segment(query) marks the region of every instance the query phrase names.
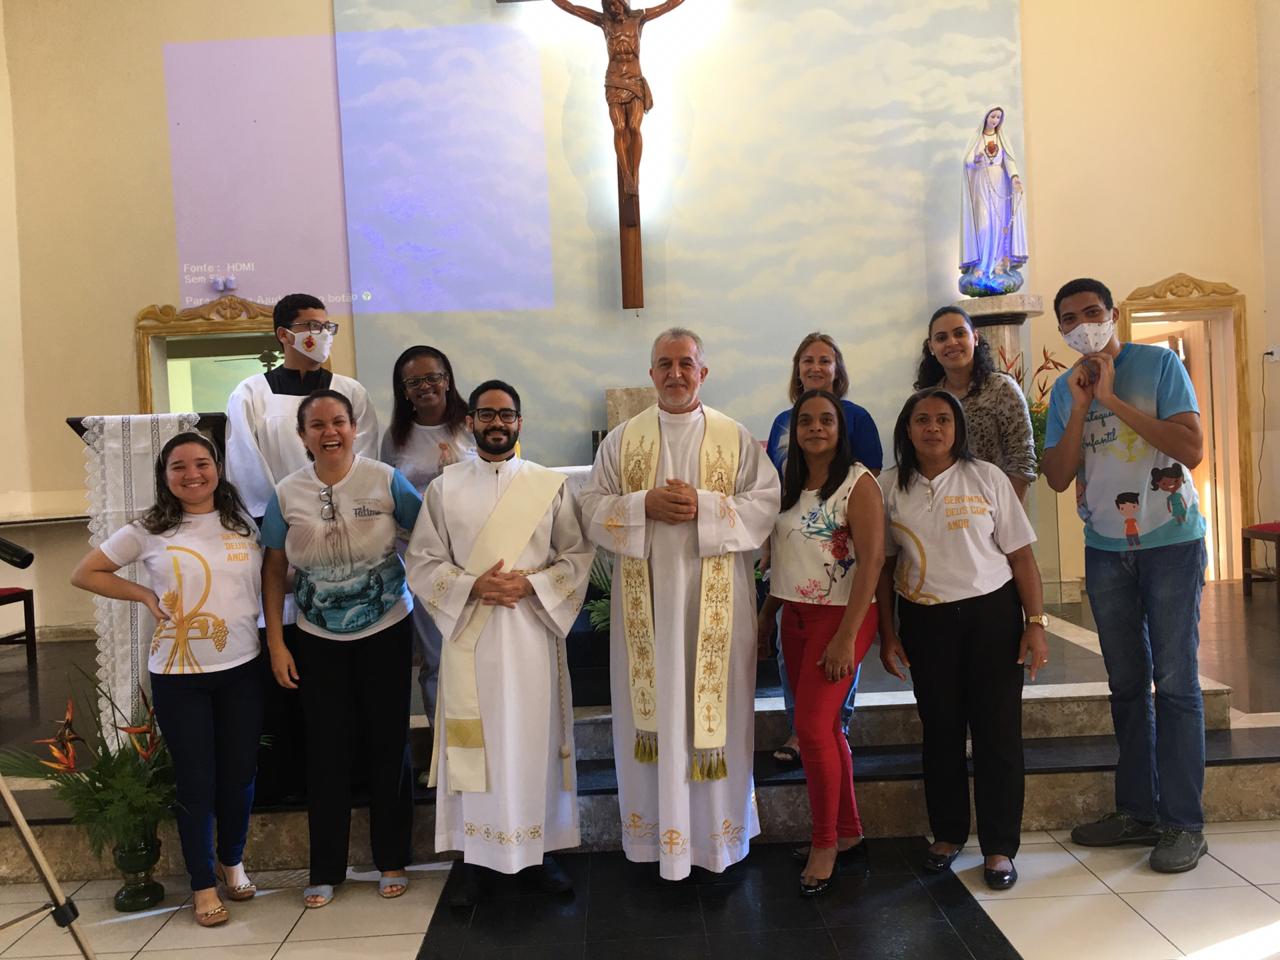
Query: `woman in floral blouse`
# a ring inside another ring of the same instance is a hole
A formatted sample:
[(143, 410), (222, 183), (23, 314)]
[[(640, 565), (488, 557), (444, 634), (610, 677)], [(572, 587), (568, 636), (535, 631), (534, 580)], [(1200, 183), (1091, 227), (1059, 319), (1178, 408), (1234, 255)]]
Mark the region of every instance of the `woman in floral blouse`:
[(989, 345), (977, 332), (970, 316), (958, 307), (944, 306), (932, 315), (917, 372), (915, 390), (936, 387), (944, 389), (960, 400), (969, 431), (969, 449), (977, 458), (994, 464), (1009, 477), (1020, 500), (1025, 500), (1026, 489), (1038, 476), (1030, 414), (1025, 396), (1015, 380), (1009, 375), (996, 371)]
[(772, 624), (778, 608), (782, 608), (781, 637), (795, 697), (795, 726), (807, 781), (812, 818), (812, 840), (800, 881), (801, 896), (815, 896), (829, 888), (838, 862), (861, 850), (862, 830), (854, 794), (851, 753), (840, 722), (840, 712), (860, 660), (873, 641), (878, 626), (874, 594), (884, 548), (883, 505), (880, 490), (868, 468), (853, 459), (839, 399), (827, 390), (810, 390), (799, 396), (790, 419), (789, 455), (784, 476), (782, 508), (771, 537), (772, 569), (770, 596), (760, 614), (762, 624)]

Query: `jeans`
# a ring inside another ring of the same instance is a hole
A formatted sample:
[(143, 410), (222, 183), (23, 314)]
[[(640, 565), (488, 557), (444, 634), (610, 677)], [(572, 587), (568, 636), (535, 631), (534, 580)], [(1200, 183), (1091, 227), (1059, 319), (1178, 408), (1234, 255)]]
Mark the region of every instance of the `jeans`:
[(176, 815), (179, 837), (193, 892), (215, 886), (214, 862), (216, 821), (216, 857), (225, 866), (234, 866), (242, 861), (253, 800), (259, 738), (262, 730), (264, 679), (258, 658), (230, 669), (193, 674), (151, 674), (152, 695), (158, 724), (173, 760), (178, 800)]
[(1085, 548), (1086, 585), (1108, 674), (1113, 722), (1120, 752), (1115, 781), (1116, 810), (1140, 820), (1192, 831), (1202, 830), (1205, 739), (1203, 704), (1198, 675), (1198, 620), (1206, 557), (1203, 539), (1179, 544), (1125, 552)]
[[(779, 641), (777, 645), (776, 660), (789, 728), (794, 732), (796, 728), (794, 712), (795, 700), (785, 663), (784, 647), (781, 641), (781, 626), (782, 610), (780, 607), (778, 614), (779, 629), (778, 633)], [(841, 730), (847, 735), (854, 709), (854, 704), (860, 673), (861, 665), (859, 664), (854, 673), (848, 694), (841, 707), (840, 714)]]
[(434, 725), (442, 646), (442, 635), (428, 612), (426, 603), (421, 601), (415, 596), (411, 619), (414, 649), (421, 661), (418, 673), (418, 682), (422, 695), (425, 714)]

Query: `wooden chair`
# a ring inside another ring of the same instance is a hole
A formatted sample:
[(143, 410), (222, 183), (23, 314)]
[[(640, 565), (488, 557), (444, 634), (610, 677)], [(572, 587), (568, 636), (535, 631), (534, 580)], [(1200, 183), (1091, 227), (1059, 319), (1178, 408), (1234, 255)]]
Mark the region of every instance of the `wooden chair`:
[(1275, 581), (1277, 585), (1277, 596), (1280, 600), (1280, 579), (1274, 571), (1263, 568), (1253, 568), (1252, 545), (1254, 540), (1280, 544), (1280, 522), (1269, 522), (1246, 527), (1242, 529), (1243, 591), (1245, 596), (1252, 596), (1252, 580)]
[(0, 607), (21, 601), (24, 612), (24, 630), (6, 635), (0, 637), (0, 644), (7, 645), (25, 644), (26, 648), (28, 668), (35, 669), (37, 658), (33, 590), (21, 588), (0, 588)]

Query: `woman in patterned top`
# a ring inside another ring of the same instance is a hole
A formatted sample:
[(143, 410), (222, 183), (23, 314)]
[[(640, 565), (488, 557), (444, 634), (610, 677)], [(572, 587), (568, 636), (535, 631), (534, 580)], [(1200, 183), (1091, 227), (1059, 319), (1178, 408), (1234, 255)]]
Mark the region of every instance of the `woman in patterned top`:
[(772, 567), (770, 594), (759, 616), (761, 625), (771, 628), (778, 608), (782, 607), (781, 634), (795, 699), (795, 722), (808, 788), (813, 828), (800, 883), (801, 896), (817, 896), (829, 887), (839, 861), (860, 853), (863, 833), (854, 795), (851, 756), (840, 715), (860, 660), (873, 641), (878, 624), (874, 596), (883, 556), (884, 538), (882, 498), (873, 473), (853, 458), (840, 401), (828, 390), (810, 390), (800, 395), (790, 419), (789, 447), (780, 512), (771, 535)]
[[(105, 597), (141, 603), (157, 620), (149, 658), (150, 682), (157, 720), (173, 760), (177, 790), (177, 827), (193, 894), (194, 919), (201, 926), (223, 925), (230, 918), (216, 885), (223, 882), (229, 900), (252, 899), (257, 889), (245, 874), (242, 858), (253, 800), (264, 693), (257, 622), (262, 555), (258, 532), (234, 486), (224, 478), (214, 445), (200, 433), (180, 433), (165, 444), (155, 466), (156, 503), (139, 519), (120, 528), (82, 560), (71, 577), (73, 585)], [(149, 586), (124, 579), (115, 571), (137, 562), (146, 569)]]
[(978, 458), (993, 463), (1008, 475), (1020, 500), (1024, 501), (1027, 488), (1036, 479), (1037, 470), (1031, 421), (1026, 398), (1013, 378), (995, 370), (989, 345), (977, 332), (970, 316), (959, 307), (945, 306), (936, 311), (931, 318), (918, 367), (915, 390), (940, 386), (961, 401), (968, 427), (970, 451)]
[[(347, 875), (354, 757), (361, 756), (367, 768), (371, 846), (381, 897), (396, 898), (407, 890), (412, 828), (412, 775), (408, 751), (411, 658), (410, 615), (413, 603), (396, 548), (397, 530), (412, 530), (421, 506), (421, 497), (397, 469), (354, 453), (357, 428), (351, 400), (337, 391), (317, 390), (303, 400), (297, 411), (297, 429), (312, 463), (283, 478), (269, 502), (263, 522), (263, 607), (272, 673), (280, 687), (301, 689), (306, 733), (311, 884), (302, 893), (306, 908), (324, 907)], [(293, 567), (300, 641), (296, 659), (283, 640), (283, 603), (288, 568)]]

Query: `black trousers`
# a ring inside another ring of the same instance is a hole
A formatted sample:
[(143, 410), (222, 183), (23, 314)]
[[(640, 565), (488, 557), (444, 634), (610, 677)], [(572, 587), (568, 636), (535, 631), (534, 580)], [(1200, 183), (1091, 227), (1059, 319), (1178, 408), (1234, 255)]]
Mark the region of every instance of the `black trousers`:
[(306, 727), (311, 885), (341, 883), (347, 872), (352, 796), (352, 764), (357, 754), (366, 762), (368, 781), (371, 848), (375, 865), (380, 871), (403, 869), (411, 862), (412, 778), (408, 741), (412, 650), (409, 617), (361, 640), (335, 641), (301, 632), (297, 659)]
[[(276, 682), (271, 670), (265, 629), (259, 629), (262, 653), (260, 668), (265, 694), (263, 717), (263, 741), (258, 750), (258, 767), (256, 801), (259, 806), (271, 806), (284, 802), (299, 802), (306, 797), (306, 739), (300, 690), (285, 689)], [(294, 624), (286, 624), (283, 629), (284, 643), (297, 661), (299, 631)]]
[(927, 809), (934, 840), (964, 845), (970, 831), (970, 807), (965, 749), (966, 729), (972, 734), (976, 823), (983, 855), (1014, 857), (1019, 847), (1024, 795), (1024, 768), (1021, 725), (1022, 666), (1016, 662), (1023, 628), (1023, 612), (1013, 581), (989, 594), (952, 603), (922, 605), (898, 598), (901, 639), (911, 665), (911, 675), (923, 732), (922, 752)]

